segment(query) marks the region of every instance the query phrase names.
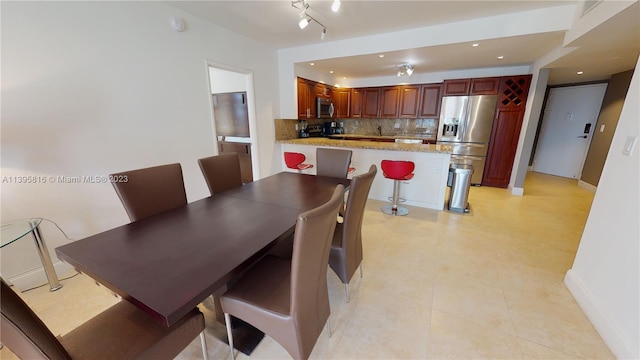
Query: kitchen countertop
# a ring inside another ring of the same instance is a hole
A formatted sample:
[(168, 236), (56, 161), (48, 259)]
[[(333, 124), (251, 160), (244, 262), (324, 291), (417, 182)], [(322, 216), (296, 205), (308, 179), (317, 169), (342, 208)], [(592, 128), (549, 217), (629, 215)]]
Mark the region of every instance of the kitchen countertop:
[(356, 140), (360, 138), (384, 138), (393, 139), (408, 138), (413, 139), (417, 137), (411, 137), (391, 136), (387, 137), (340, 134), (339, 137), (351, 137), (355, 140), (344, 140), (320, 137), (301, 138), (285, 140), (277, 140), (276, 143), (289, 144), (309, 145), (316, 146), (326, 146), (352, 148), (383, 150), (389, 150), (415, 152), (442, 153), (451, 154), (451, 149), (450, 145), (398, 143), (394, 142)]

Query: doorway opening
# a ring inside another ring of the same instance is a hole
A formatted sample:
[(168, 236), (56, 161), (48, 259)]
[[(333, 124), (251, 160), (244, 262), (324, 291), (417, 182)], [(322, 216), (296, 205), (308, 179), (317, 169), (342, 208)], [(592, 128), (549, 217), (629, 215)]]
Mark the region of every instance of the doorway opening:
[(260, 177), (257, 153), (256, 118), (253, 83), (253, 73), (247, 70), (235, 68), (231, 66), (211, 62), (207, 62), (207, 66), (209, 82), (209, 97), (212, 101), (210, 106), (213, 128), (213, 136), (218, 154), (236, 152), (239, 156), (243, 183), (250, 182)]

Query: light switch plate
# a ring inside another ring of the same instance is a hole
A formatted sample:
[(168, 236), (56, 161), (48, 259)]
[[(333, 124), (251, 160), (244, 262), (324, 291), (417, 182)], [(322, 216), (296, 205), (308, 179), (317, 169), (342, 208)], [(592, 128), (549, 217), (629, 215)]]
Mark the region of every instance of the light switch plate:
[(628, 136), (624, 146), (623, 153), (623, 155), (630, 156), (633, 152), (635, 148), (638, 138), (637, 136)]

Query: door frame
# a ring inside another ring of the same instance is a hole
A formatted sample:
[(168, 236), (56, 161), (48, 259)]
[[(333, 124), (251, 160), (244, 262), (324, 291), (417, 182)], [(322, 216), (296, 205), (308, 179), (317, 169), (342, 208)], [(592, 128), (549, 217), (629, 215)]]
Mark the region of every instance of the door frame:
[(261, 178), (260, 169), (260, 165), (258, 147), (257, 124), (255, 106), (254, 76), (253, 71), (209, 60), (205, 60), (205, 65), (207, 85), (210, 116), (212, 127), (212, 137), (216, 145), (214, 151), (218, 155), (217, 136), (215, 128), (215, 123), (213, 107), (213, 97), (212, 81), (209, 69), (212, 68), (219, 70), (236, 73), (244, 75), (245, 85), (245, 90), (247, 94), (247, 101), (249, 124), (249, 128), (251, 144), (252, 164), (253, 179), (257, 179)]

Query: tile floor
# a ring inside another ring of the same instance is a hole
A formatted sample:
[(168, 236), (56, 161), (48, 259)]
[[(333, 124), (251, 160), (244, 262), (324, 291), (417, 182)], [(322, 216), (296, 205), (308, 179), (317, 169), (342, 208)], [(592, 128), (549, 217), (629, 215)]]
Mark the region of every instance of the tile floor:
[[(413, 208), (407, 217), (394, 217), (380, 213), (381, 202), (372, 200), (368, 202), (363, 231), (365, 256), (363, 279), (356, 274), (351, 283), (351, 302), (345, 303), (343, 286), (330, 269), (328, 275), (332, 313), (331, 318), (332, 338), (324, 330), (310, 358), (321, 359), (608, 359), (614, 358), (563, 284), (564, 273), (571, 267), (594, 194), (577, 187), (577, 181), (529, 172), (525, 185), (526, 193), (524, 197), (512, 196), (507, 190), (487, 187), (472, 188), (470, 193), (471, 213), (461, 214)], [(51, 294), (46, 286), (21, 294), (56, 334), (64, 334), (102, 309), (117, 301), (105, 288), (96, 286), (91, 279), (82, 275), (63, 281), (65, 288)], [(252, 354), (253, 359), (289, 359), (285, 350), (266, 336)], [(213, 326), (207, 336), (210, 359), (230, 358), (227, 345), (212, 337)], [(178, 358), (183, 359), (201, 359), (199, 341), (197, 338)], [(201, 305), (209, 323), (214, 321), (209, 302)], [(5, 347), (0, 353), (2, 359), (16, 358)]]

